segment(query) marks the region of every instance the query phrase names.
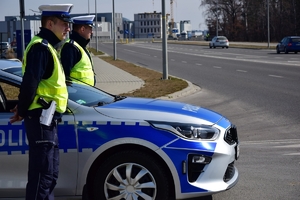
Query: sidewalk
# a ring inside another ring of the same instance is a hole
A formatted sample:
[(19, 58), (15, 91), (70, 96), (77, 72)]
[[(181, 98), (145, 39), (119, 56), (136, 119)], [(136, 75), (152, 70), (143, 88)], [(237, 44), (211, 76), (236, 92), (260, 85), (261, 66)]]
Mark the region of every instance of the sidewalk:
[[(137, 77), (132, 75), (131, 74), (116, 67), (104, 61), (100, 58), (98, 56), (92, 55), (92, 57), (94, 64), (94, 69), (96, 76), (96, 87), (109, 93), (117, 95), (123, 93), (127, 93), (139, 89), (144, 85), (144, 81)], [(159, 98), (160, 99), (169, 99), (169, 100), (188, 95), (197, 92), (201, 88), (185, 80), (188, 84), (188, 87), (182, 90)]]

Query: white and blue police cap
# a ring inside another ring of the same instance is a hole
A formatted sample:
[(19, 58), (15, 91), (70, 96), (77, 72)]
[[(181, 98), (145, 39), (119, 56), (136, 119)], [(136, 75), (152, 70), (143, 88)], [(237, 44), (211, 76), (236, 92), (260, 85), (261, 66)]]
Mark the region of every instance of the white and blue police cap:
[(73, 6), (73, 4), (50, 4), (46, 5), (43, 5), (39, 6), (39, 10), (41, 11), (41, 15), (44, 16), (53, 16), (58, 18), (66, 22), (72, 22), (72, 20), (70, 16), (70, 13)]
[(93, 22), (93, 21), (95, 17), (95, 15), (86, 15), (84, 16), (80, 16), (74, 17), (72, 18), (73, 24), (77, 24), (88, 25), (92, 27), (94, 27)]

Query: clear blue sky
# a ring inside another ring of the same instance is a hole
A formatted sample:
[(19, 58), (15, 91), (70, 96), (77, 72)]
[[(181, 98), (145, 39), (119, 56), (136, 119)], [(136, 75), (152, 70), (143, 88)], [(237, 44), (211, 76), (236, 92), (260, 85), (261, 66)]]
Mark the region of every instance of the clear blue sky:
[[(175, 23), (184, 20), (191, 20), (192, 29), (202, 30), (206, 29), (206, 27), (203, 13), (204, 9), (200, 7), (200, 0), (174, 0), (173, 10)], [(125, 17), (133, 21), (134, 14), (139, 13), (156, 11), (161, 13), (161, 8), (162, 0), (115, 0), (115, 12), (122, 13), (124, 18)], [(74, 6), (71, 13), (88, 13), (89, 10), (91, 13), (95, 13), (95, 0), (25, 0), (25, 15), (32, 15), (35, 13), (29, 9), (38, 11), (38, 6), (44, 4), (67, 3), (72, 3)], [(20, 15), (19, 4), (19, 0), (0, 0), (0, 21), (4, 21), (4, 16), (16, 16)], [(108, 12), (112, 12), (112, 0), (97, 0), (97, 12), (100, 13)], [(165, 0), (166, 8), (166, 12), (170, 14), (170, 0)]]

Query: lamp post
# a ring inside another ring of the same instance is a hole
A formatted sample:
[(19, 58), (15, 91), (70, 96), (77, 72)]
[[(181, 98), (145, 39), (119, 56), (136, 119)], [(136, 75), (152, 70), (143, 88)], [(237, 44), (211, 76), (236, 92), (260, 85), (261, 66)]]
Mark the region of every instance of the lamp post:
[(267, 19), (268, 33), (268, 48), (270, 48), (270, 24), (269, 19), (270, 21), (269, 16), (269, 0), (267, 0)]
[(162, 79), (165, 80), (169, 79), (168, 78), (168, 62), (167, 45), (167, 33), (166, 24), (167, 26), (166, 19), (166, 11), (165, 0), (160, 1), (162, 2), (162, 40), (163, 58), (163, 75)]
[(113, 40), (114, 56), (114, 60), (117, 60), (117, 56), (116, 45), (116, 34), (115, 19), (115, 11), (114, 0), (112, 0), (112, 26), (113, 36)]
[(216, 19), (216, 36), (218, 36), (218, 0), (217, 1), (217, 6)]
[(95, 0), (95, 19), (96, 17), (95, 21), (95, 25), (96, 39), (96, 52), (98, 52), (98, 31), (97, 27), (98, 29), (97, 15), (97, 0)]

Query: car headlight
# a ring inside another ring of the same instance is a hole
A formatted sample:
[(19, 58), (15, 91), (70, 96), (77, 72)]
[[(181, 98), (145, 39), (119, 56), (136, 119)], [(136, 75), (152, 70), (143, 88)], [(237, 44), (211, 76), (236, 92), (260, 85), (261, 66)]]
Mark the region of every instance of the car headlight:
[(190, 124), (175, 123), (169, 122), (159, 122), (149, 121), (149, 122), (152, 126), (156, 128), (170, 131), (184, 138), (196, 140), (196, 139), (209, 140), (214, 140), (219, 136), (220, 132), (220, 130), (214, 127), (208, 125)]

